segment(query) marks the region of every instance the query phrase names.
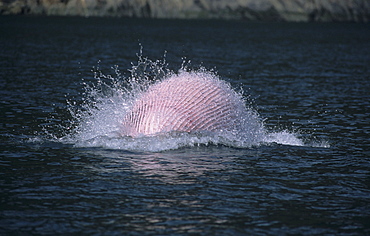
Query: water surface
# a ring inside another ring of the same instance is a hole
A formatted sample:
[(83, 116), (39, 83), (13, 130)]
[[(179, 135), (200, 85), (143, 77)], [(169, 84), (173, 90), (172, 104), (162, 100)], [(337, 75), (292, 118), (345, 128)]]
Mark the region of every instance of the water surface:
[[(365, 235), (370, 234), (370, 121), (370, 53), (370, 30), (367, 24), (252, 23), (231, 21), (153, 20), (101, 18), (23, 17), (11, 17), (1, 16), (0, 21), (0, 78), (1, 82), (0, 153), (0, 234), (72, 234), (141, 235), (145, 234), (266, 235), (302, 234)], [(133, 64), (137, 63), (141, 45), (144, 57), (167, 62), (163, 67), (176, 72), (185, 61), (191, 60), (189, 66), (195, 70), (203, 66), (231, 83), (236, 90), (243, 88), (248, 105), (257, 111), (273, 141), (249, 147), (230, 146), (208, 143), (191, 143), (187, 138), (177, 149), (167, 149), (164, 142), (144, 142), (144, 145), (158, 145), (163, 151), (130, 150), (113, 147), (111, 139), (99, 139), (101, 145), (76, 145), (79, 140), (65, 142), (61, 138), (78, 124), (70, 125), (73, 120), (67, 100), (79, 108), (87, 98), (84, 84), (97, 84), (99, 76), (94, 76), (94, 71), (118, 78), (113, 68), (117, 64), (123, 77), (128, 77)], [(302, 142), (300, 146), (292, 141), (292, 137)]]

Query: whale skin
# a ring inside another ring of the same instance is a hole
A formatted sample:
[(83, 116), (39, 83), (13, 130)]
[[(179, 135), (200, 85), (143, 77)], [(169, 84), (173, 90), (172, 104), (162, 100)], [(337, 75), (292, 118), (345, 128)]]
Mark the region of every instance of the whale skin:
[(243, 100), (240, 95), (233, 90), (230, 85), (211, 74), (207, 73), (181, 72), (183, 73), (171, 75), (167, 78), (152, 85), (135, 100), (123, 120), (123, 135), (135, 137), (156, 135), (161, 133), (176, 132), (197, 132), (201, 131), (212, 132), (232, 132), (240, 129), (240, 112), (245, 106)]

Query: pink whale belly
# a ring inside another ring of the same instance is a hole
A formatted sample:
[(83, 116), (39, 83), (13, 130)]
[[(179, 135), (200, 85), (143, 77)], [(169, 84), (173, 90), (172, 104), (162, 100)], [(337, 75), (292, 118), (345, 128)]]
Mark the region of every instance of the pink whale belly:
[(153, 134), (175, 131), (185, 132), (202, 131), (220, 131), (237, 129), (238, 110), (244, 105), (239, 96), (225, 83), (206, 73), (186, 73), (184, 72), (179, 75), (174, 75), (164, 80), (153, 85), (139, 97), (125, 117), (123, 121), (123, 135), (136, 137), (142, 135), (155, 135)]

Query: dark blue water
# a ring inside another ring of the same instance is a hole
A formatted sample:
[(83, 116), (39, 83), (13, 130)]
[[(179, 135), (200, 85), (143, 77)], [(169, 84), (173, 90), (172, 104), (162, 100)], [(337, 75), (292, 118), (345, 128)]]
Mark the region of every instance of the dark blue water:
[[(370, 235), (370, 27), (366, 24), (253, 23), (229, 21), (196, 21), (84, 18), (2, 17), (0, 19), (0, 124), (0, 235), (82, 234), (111, 235), (165, 235), (169, 234), (232, 235), (286, 235), (290, 234), (311, 235)], [(251, 146), (225, 145), (214, 143), (193, 143), (187, 138), (174, 141), (179, 147), (175, 149), (167, 148), (169, 140), (129, 141), (136, 146), (144, 145), (142, 150), (126, 148), (124, 139), (96, 138), (99, 142), (81, 142), (76, 138), (63, 139), (67, 134), (75, 132), (81, 121), (68, 111), (72, 107), (81, 111), (88, 100), (84, 84), (99, 84), (97, 73), (123, 80), (131, 75), (129, 71), (137, 62), (141, 46), (143, 55), (160, 64), (162, 68), (177, 71), (185, 61), (190, 60), (189, 67), (195, 70), (202, 66), (214, 71), (237, 89), (243, 88), (248, 104), (257, 110), (269, 134), (275, 134), (273, 141)], [(121, 77), (111, 68), (116, 65), (120, 68)]]

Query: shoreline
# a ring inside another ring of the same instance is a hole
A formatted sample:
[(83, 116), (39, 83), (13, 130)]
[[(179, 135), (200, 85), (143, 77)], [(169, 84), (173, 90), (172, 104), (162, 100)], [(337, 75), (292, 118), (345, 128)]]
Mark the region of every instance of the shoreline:
[(186, 0), (173, 1), (169, 0), (101, 0), (46, 0), (42, 1), (32, 0), (0, 0), (0, 15), (35, 15), (58, 16), (108, 17), (139, 18), (164, 19), (225, 19), (251, 21), (282, 22), (355, 22), (366, 23), (370, 21), (370, 2), (363, 0), (329, 0), (315, 1), (287, 0), (283, 2), (278, 0), (246, 0), (242, 1), (232, 0), (221, 0), (217, 1), (207, 0), (196, 0), (192, 1)]

